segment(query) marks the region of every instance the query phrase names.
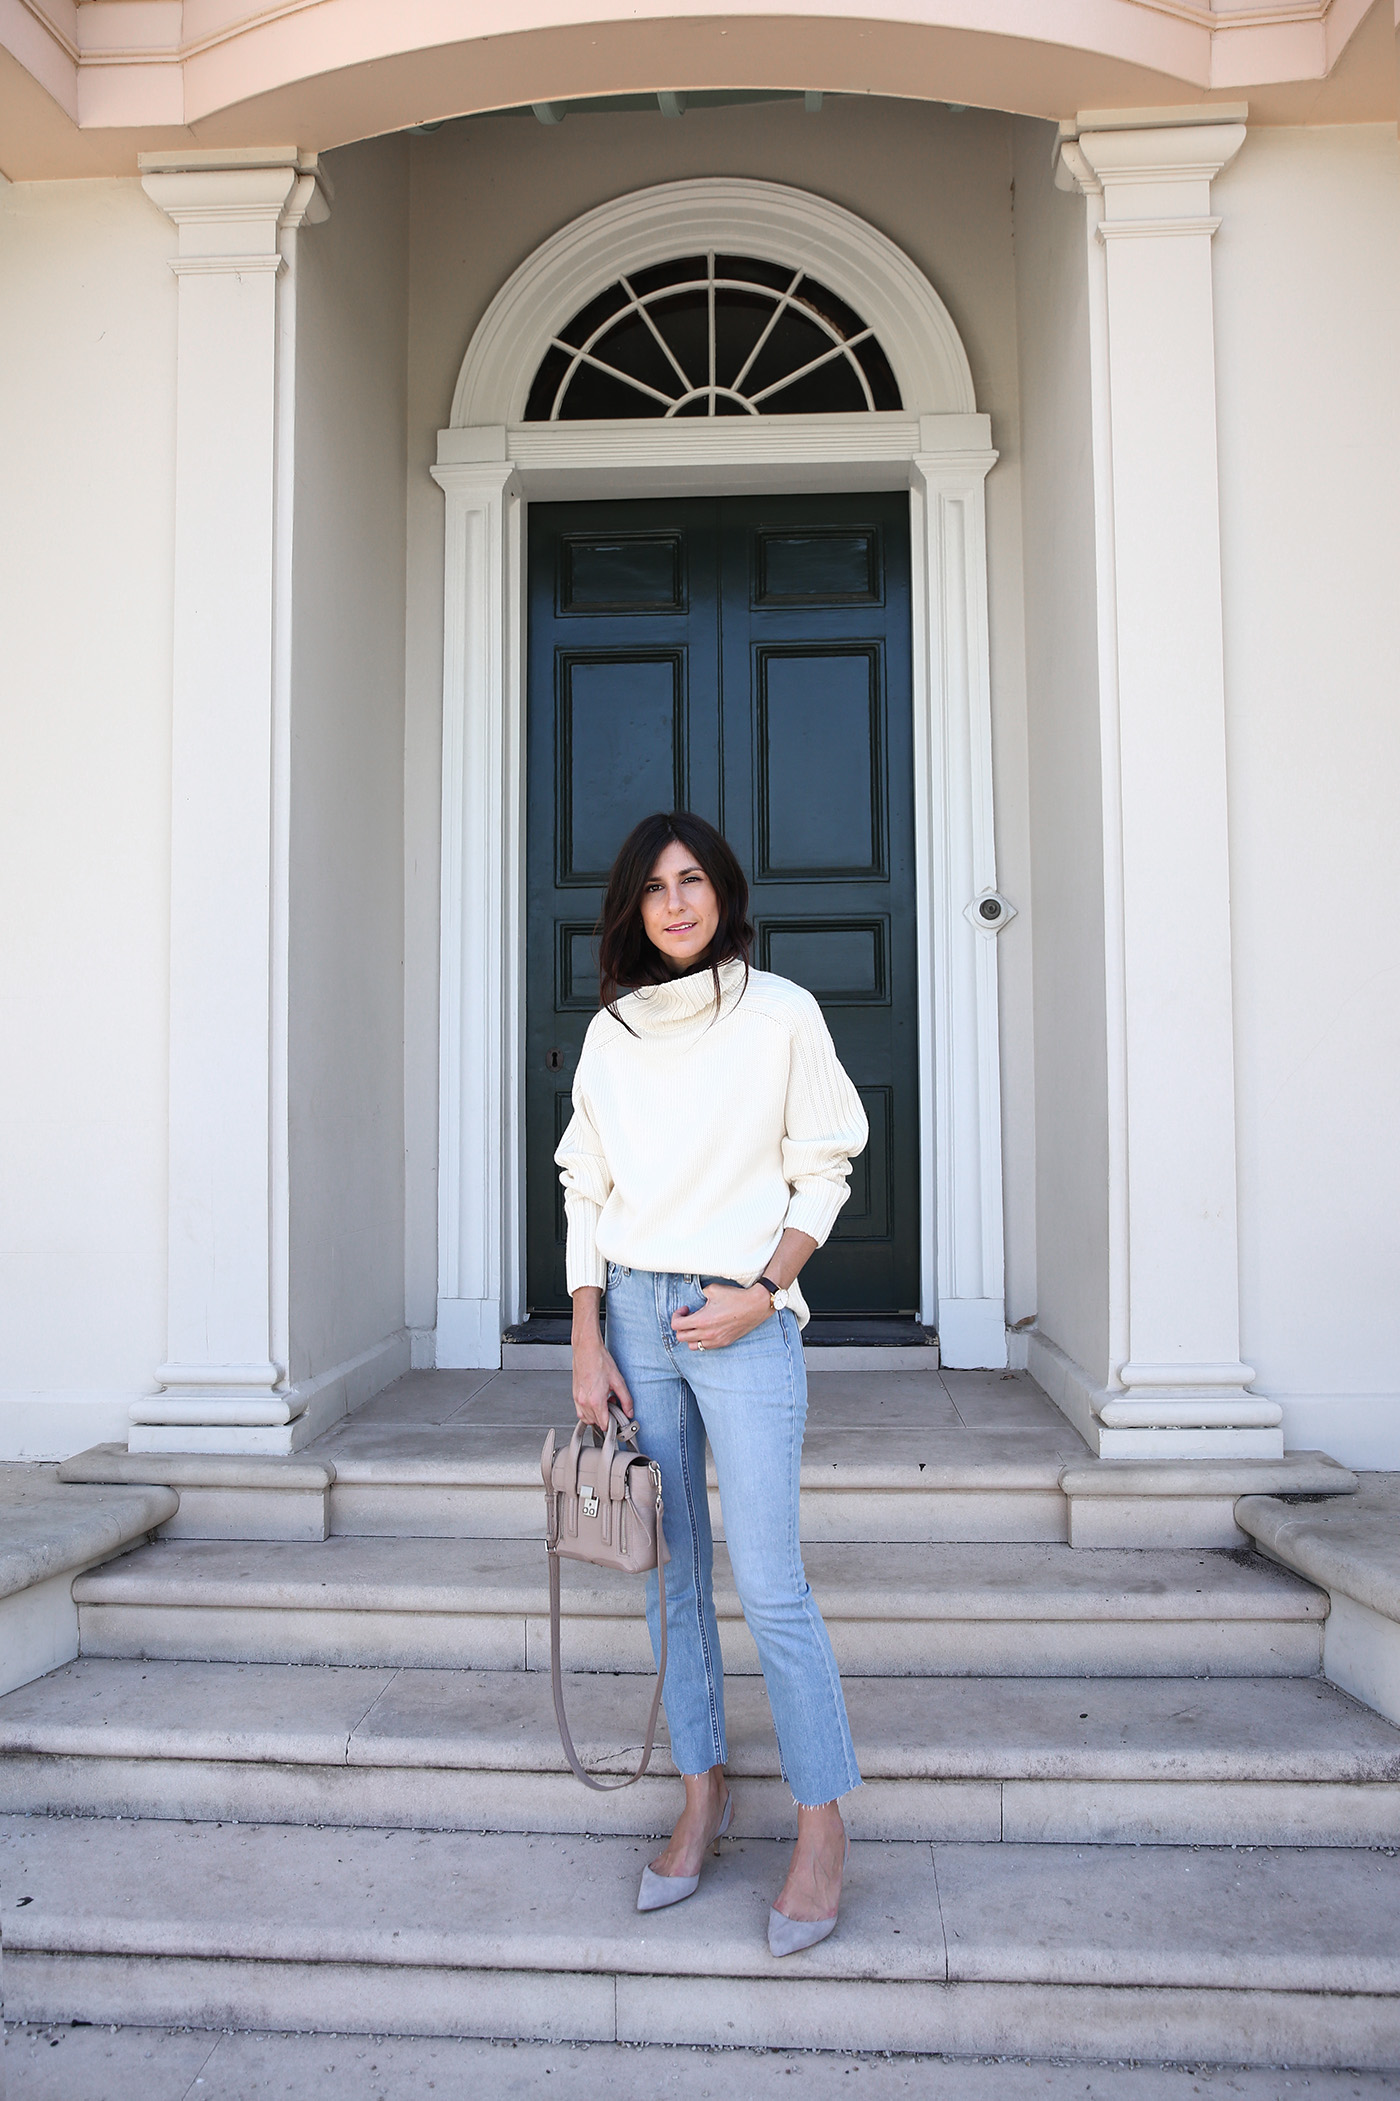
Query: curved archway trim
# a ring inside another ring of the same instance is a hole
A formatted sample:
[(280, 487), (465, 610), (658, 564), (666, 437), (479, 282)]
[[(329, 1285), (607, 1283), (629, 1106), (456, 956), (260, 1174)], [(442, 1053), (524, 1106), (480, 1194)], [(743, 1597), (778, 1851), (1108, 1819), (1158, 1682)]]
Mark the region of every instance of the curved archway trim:
[(860, 217), (813, 193), (771, 182), (730, 178), (704, 178), (659, 185), (610, 201), (573, 221), (535, 251), (502, 286), (475, 331), (458, 376), (451, 414), (452, 428), (515, 424), (522, 421), (531, 381), (555, 331), (624, 272), (706, 249), (753, 254), (811, 272), (847, 301), (873, 328), (892, 364), (906, 409), (915, 414), (975, 413), (975, 394), (966, 352), (946, 307), (927, 277), (898, 246)]

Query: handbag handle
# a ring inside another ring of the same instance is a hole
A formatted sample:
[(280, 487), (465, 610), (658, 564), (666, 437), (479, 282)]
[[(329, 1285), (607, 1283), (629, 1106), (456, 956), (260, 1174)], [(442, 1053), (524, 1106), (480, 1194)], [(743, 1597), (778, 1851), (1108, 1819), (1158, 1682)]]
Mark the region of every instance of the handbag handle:
[(578, 1496), (578, 1471), (585, 1432), (592, 1432), (595, 1449), (601, 1442), (605, 1455), (602, 1478), (610, 1479), (612, 1456), (618, 1441), (635, 1444), (638, 1428), (635, 1419), (626, 1416), (618, 1403), (610, 1400), (608, 1408), (609, 1419), (606, 1435), (600, 1433), (597, 1426), (580, 1417), (571, 1436), (568, 1448), (570, 1495)]
[[(594, 1792), (613, 1792), (632, 1785), (647, 1771), (653, 1750), (667, 1663), (667, 1633), (664, 1561), (658, 1556), (660, 1643), (656, 1682), (646, 1728), (644, 1747), (636, 1770), (622, 1779), (607, 1781), (596, 1780), (582, 1765), (573, 1742), (565, 1710), (561, 1657), (561, 1606), (559, 1556), (552, 1547), (548, 1550), (551, 1629), (551, 1679), (556, 1720), (566, 1758), (575, 1777)], [(660, 1497), (658, 1493), (657, 1522), (659, 1530), (661, 1519)]]

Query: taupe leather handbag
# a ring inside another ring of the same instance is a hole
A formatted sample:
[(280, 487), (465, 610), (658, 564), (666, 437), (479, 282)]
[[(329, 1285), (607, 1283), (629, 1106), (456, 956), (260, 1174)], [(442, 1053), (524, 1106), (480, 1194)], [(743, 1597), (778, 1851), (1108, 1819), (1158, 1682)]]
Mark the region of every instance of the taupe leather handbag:
[[(668, 1556), (662, 1523), (663, 1506), (660, 1469), (635, 1448), (637, 1425), (612, 1403), (606, 1435), (579, 1420), (565, 1451), (556, 1450), (557, 1432), (551, 1428), (543, 1445), (541, 1468), (546, 1497), (546, 1540), (550, 1585), (551, 1676), (556, 1717), (565, 1755), (576, 1778), (595, 1791), (612, 1791), (631, 1785), (646, 1772), (652, 1753), (666, 1670), (666, 1602), (664, 1569)], [(600, 1781), (587, 1772), (577, 1756), (565, 1713), (560, 1645), (561, 1615), (559, 1559), (564, 1557), (636, 1575), (658, 1569), (661, 1651), (641, 1760), (634, 1773), (620, 1780)]]

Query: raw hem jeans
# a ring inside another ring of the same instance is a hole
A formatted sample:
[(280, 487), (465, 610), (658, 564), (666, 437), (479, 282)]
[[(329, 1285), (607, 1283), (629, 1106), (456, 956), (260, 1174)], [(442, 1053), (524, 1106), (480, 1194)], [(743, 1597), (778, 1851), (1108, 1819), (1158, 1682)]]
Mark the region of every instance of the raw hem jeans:
[[(733, 1345), (699, 1353), (676, 1341), (671, 1315), (701, 1306), (701, 1278), (608, 1266), (607, 1344), (633, 1397), (642, 1450), (661, 1467), (667, 1547), (668, 1666), (665, 1707), (673, 1758), (681, 1773), (697, 1774), (726, 1761), (723, 1670), (712, 1589), (713, 1548), (706, 1487), (706, 1433), (715, 1459), (729, 1556), (741, 1605), (762, 1665), (785, 1777), (799, 1806), (820, 1806), (861, 1785), (837, 1667), (822, 1618), (805, 1579), (799, 1541), (799, 1469), (806, 1410), (806, 1379), (799, 1330), (791, 1312), (776, 1313)], [(647, 1584), (647, 1608), (654, 1653), (660, 1633), (656, 1572)]]

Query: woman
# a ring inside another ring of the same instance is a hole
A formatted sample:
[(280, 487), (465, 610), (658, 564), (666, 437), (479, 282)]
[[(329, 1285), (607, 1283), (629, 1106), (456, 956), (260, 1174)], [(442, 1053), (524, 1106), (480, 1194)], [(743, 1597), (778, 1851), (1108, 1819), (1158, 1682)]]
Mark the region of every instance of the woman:
[[(661, 1468), (665, 1509), (669, 1662), (665, 1702), (672, 1754), (685, 1782), (685, 1807), (668, 1845), (643, 1873), (638, 1909), (658, 1909), (693, 1893), (705, 1851), (729, 1826), (722, 1665), (712, 1591), (712, 1544), (706, 1493), (705, 1434), (714, 1453), (735, 1585), (763, 1667), (784, 1772), (797, 1806), (798, 1839), (768, 1926), (775, 1955), (814, 1945), (834, 1930), (847, 1845), (837, 1798), (860, 1784), (836, 1662), (803, 1571), (798, 1536), (799, 1466), (807, 1397), (800, 1331), (808, 1316), (796, 1279), (847, 1199), (850, 1160), (867, 1142), (866, 1118), (811, 994), (778, 976), (749, 970), (748, 885), (734, 853), (713, 826), (686, 812), (648, 817), (626, 839), (610, 874), (601, 920), (601, 1009), (589, 1027), (573, 1088), (574, 1115), (556, 1154), (565, 1190), (575, 1410), (580, 1418), (605, 1428), (610, 1399), (638, 1420), (641, 1447)], [(655, 1649), (659, 1633), (656, 1575), (648, 1579), (648, 1616)], [(607, 1289), (607, 1344), (599, 1320)]]

